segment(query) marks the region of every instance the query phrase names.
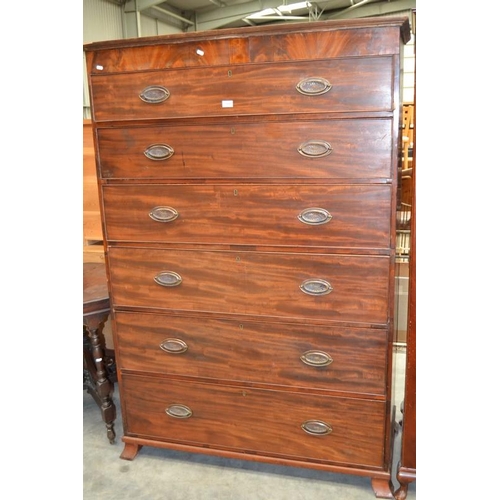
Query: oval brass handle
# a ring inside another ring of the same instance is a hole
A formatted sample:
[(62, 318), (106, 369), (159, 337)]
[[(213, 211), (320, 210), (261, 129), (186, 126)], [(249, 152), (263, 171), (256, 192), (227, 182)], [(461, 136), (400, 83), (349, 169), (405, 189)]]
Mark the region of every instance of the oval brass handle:
[(302, 429), (307, 433), (313, 435), (321, 436), (322, 435), (326, 435), (331, 433), (333, 429), (330, 425), (322, 421), (318, 420), (310, 420), (301, 424)]
[(324, 94), (328, 92), (332, 87), (329, 81), (321, 77), (309, 77), (302, 80), (296, 85), (296, 90), (300, 93), (305, 95), (314, 96)]
[(333, 289), (329, 282), (325, 280), (319, 279), (307, 279), (300, 284), (300, 289), (305, 293), (310, 295), (319, 296), (326, 295), (330, 293)]
[(313, 207), (305, 209), (297, 216), (300, 221), (305, 224), (312, 225), (319, 225), (328, 223), (332, 219), (332, 215), (325, 209)]
[(154, 208), (149, 212), (149, 216), (155, 221), (160, 222), (171, 222), (175, 220), (180, 215), (174, 208), (166, 206), (160, 206)]
[(147, 148), (144, 152), (145, 156), (149, 159), (159, 161), (168, 159), (174, 155), (174, 149), (167, 144), (153, 144)]
[(168, 99), (170, 95), (170, 93), (168, 89), (162, 86), (157, 85), (153, 85), (145, 88), (143, 90), (139, 95), (140, 99), (149, 104), (155, 104), (160, 103)]
[(313, 158), (318, 158), (327, 156), (331, 154), (332, 150), (332, 146), (327, 141), (319, 140), (309, 140), (299, 145), (297, 151), (302, 155), (306, 157)]
[(182, 354), (188, 350), (188, 345), (183, 341), (179, 339), (174, 338), (164, 339), (160, 345), (161, 349), (169, 353), (176, 354)]
[(315, 367), (322, 367), (330, 365), (333, 361), (330, 355), (322, 351), (315, 350), (311, 350), (303, 353), (300, 357), (300, 359), (304, 364)]
[(164, 411), (170, 416), (176, 418), (183, 419), (190, 418), (193, 414), (192, 410), (188, 407), (184, 405), (180, 404), (172, 404)]
[(179, 286), (182, 282), (182, 277), (178, 274), (174, 272), (170, 271), (166, 271), (158, 274), (154, 277), (155, 282), (162, 286), (169, 287)]

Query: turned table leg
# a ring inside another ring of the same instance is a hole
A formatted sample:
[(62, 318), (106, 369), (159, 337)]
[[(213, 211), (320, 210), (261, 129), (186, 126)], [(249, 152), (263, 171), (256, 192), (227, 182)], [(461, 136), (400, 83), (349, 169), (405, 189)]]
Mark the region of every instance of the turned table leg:
[(100, 332), (102, 324), (106, 321), (109, 311), (105, 311), (100, 313), (95, 313), (91, 316), (84, 318), (84, 323), (88, 332), (91, 345), (92, 358), (95, 368), (95, 390), (98, 396), (100, 402), (101, 414), (106, 426), (108, 439), (110, 443), (114, 443), (116, 437), (114, 429), (114, 422), (116, 418), (116, 408), (112, 398), (113, 388), (113, 384), (108, 377), (104, 360), (104, 350), (100, 338)]

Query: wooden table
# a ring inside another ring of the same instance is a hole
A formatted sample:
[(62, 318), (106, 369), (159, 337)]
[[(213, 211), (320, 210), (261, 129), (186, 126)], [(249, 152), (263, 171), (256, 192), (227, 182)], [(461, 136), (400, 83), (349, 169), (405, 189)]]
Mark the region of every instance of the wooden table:
[(116, 418), (116, 408), (112, 398), (114, 387), (107, 365), (109, 361), (105, 355), (105, 343), (102, 330), (110, 312), (110, 307), (105, 266), (103, 263), (83, 263), (83, 328), (84, 344), (83, 351), (84, 373), (84, 387), (100, 407), (102, 416), (107, 428), (107, 436), (111, 444), (115, 442), (114, 422)]

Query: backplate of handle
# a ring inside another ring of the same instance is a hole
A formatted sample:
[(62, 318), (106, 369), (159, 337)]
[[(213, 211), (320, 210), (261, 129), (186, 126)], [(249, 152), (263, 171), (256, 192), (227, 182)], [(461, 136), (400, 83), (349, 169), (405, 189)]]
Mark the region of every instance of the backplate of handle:
[(311, 435), (320, 436), (327, 435), (331, 433), (333, 429), (329, 424), (320, 420), (308, 420), (301, 424), (302, 429), (307, 433)]
[(166, 271), (158, 273), (154, 278), (154, 281), (158, 284), (162, 286), (168, 287), (172, 287), (179, 286), (182, 282), (182, 278), (179, 274), (172, 271)]
[(321, 296), (326, 295), (332, 292), (333, 288), (328, 281), (321, 279), (308, 279), (304, 280), (300, 286), (300, 289), (305, 293), (309, 295), (317, 296)]
[(161, 341), (160, 348), (166, 352), (173, 354), (182, 354), (188, 350), (188, 345), (183, 340), (175, 338), (171, 338)]
[(310, 96), (315, 96), (324, 94), (328, 92), (332, 87), (329, 81), (324, 78), (320, 77), (309, 77), (302, 80), (296, 85), (296, 89), (299, 93)]
[(173, 404), (166, 408), (165, 412), (170, 416), (176, 418), (182, 419), (186, 419), (191, 417), (193, 413), (191, 409), (188, 406), (180, 404)]
[(178, 211), (171, 207), (165, 206), (159, 206), (154, 208), (149, 212), (149, 216), (155, 221), (164, 223), (169, 222), (176, 220), (179, 215)]
[(325, 209), (317, 207), (312, 207), (303, 210), (297, 217), (302, 223), (310, 225), (319, 225), (328, 223), (332, 219), (332, 215)]
[(170, 145), (166, 144), (152, 144), (144, 151), (144, 155), (148, 158), (152, 160), (159, 161), (167, 160), (174, 155), (174, 149)]
[(152, 85), (143, 89), (139, 95), (140, 99), (149, 104), (157, 104), (163, 102), (169, 98), (170, 94), (169, 90), (162, 86), (156, 85)]
[(297, 151), (302, 155), (309, 158), (319, 158), (327, 156), (332, 153), (332, 146), (327, 141), (321, 140), (309, 140), (299, 145)]
[(300, 357), (300, 360), (305, 364), (309, 366), (318, 367), (322, 367), (330, 365), (333, 361), (330, 355), (322, 351), (316, 350), (305, 351)]

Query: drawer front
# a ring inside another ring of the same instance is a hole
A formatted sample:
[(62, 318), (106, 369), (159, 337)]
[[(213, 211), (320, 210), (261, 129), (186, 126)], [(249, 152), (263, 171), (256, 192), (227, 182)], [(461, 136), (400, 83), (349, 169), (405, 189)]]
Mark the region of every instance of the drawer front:
[(324, 31), (291, 33), (291, 27), (287, 27), (287, 32), (279, 35), (263, 35), (218, 39), (200, 39), (193, 41), (182, 41), (182, 43), (162, 43), (143, 46), (94, 51), (90, 70), (92, 74), (188, 67), (222, 65), (253, 62), (266, 62), (319, 59), (338, 57), (379, 55), (397, 53), (399, 49), (399, 28), (385, 29), (371, 28), (352, 30), (330, 30)]
[(143, 371), (209, 379), (289, 386), (337, 391), (347, 391), (377, 395), (385, 395), (387, 335), (386, 329), (347, 328), (307, 325), (294, 325), (253, 322), (241, 322), (161, 315), (118, 312), (115, 317), (120, 368), (124, 370)]
[[(95, 121), (118, 120), (163, 119), (184, 117), (246, 115), (286, 114), (312, 112), (320, 113), (329, 111), (346, 112), (393, 111), (392, 89), (392, 57), (382, 57), (341, 59), (294, 63), (263, 64), (184, 69), (177, 69), (130, 74), (98, 75), (92, 77), (93, 112)], [(302, 92), (296, 89), (299, 85)]]
[(126, 416), (126, 435), (132, 435), (194, 445), (301, 459), (318, 460), (330, 463), (383, 466), (385, 403), (380, 402), (243, 388), (142, 377), (123, 374), (120, 387), (122, 402)]
[(392, 119), (345, 119), (339, 120), (244, 123), (240, 121), (225, 124), (217, 123), (195, 125), (98, 129), (100, 176), (104, 178), (129, 178), (154, 179), (241, 178), (251, 179), (270, 178), (290, 179), (297, 178), (391, 178)]
[(94, 75), (118, 72), (147, 71), (154, 69), (177, 68), (197, 66), (226, 65), (232, 61), (232, 53), (242, 43), (237, 40), (213, 40), (207, 39), (198, 41), (166, 44), (150, 45), (97, 51), (92, 54), (92, 62), (89, 71)]
[(141, 185), (103, 186), (103, 195), (107, 237), (111, 241), (125, 240), (130, 241), (184, 243), (216, 243), (258, 245), (290, 245), (336, 247), (368, 247), (389, 248), (390, 242), (391, 185), (281, 186), (233, 184), (212, 186), (208, 185)]
[(300, 254), (219, 251), (135, 249), (134, 248), (108, 248), (111, 286), (114, 306), (135, 306), (190, 311), (200, 311), (335, 321), (365, 322), (385, 325), (388, 318), (389, 275), (390, 257)]

